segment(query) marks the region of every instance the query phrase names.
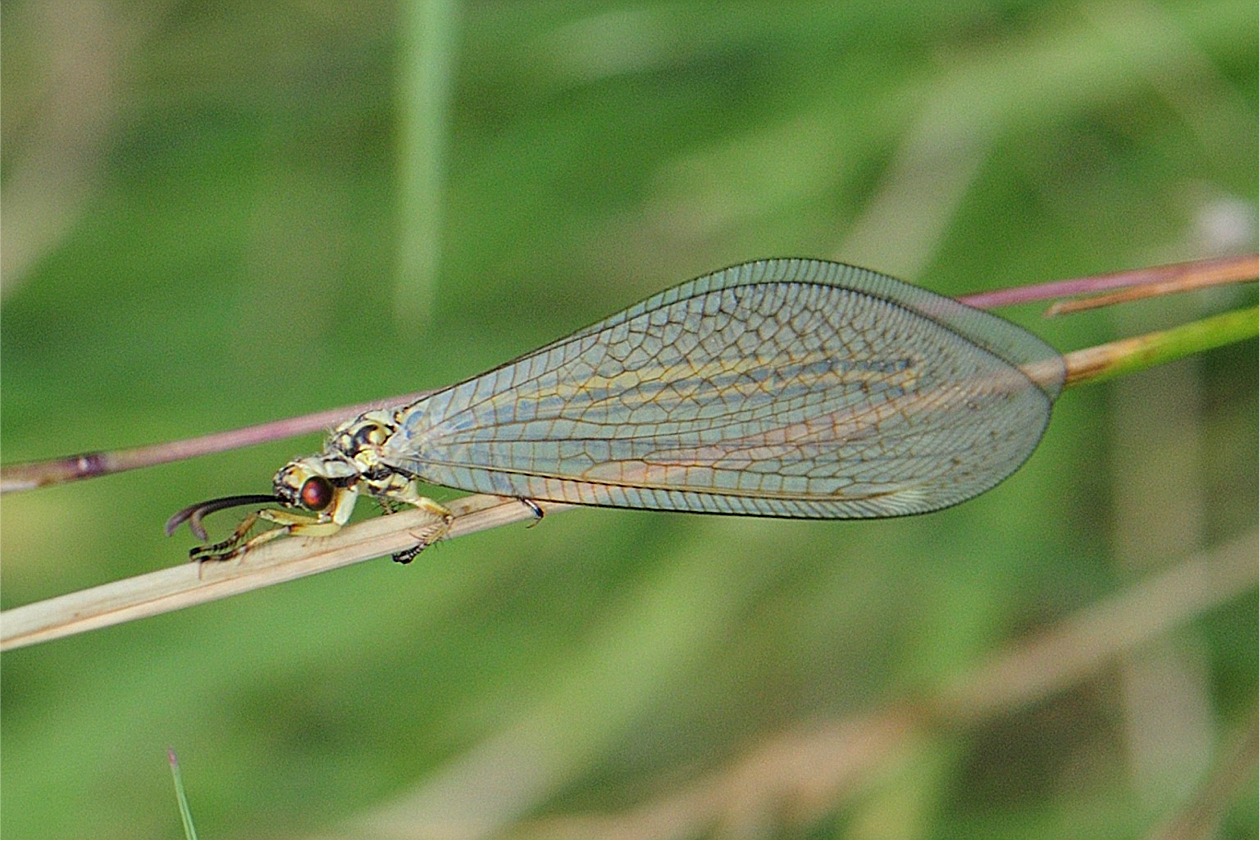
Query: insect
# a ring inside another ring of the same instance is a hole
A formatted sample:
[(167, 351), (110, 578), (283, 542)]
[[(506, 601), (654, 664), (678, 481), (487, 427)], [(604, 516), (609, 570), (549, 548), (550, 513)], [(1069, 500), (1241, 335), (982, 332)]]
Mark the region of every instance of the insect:
[[(227, 559), (282, 535), (331, 535), (346, 523), (360, 494), (379, 498), (388, 510), (414, 505), (450, 524), (450, 512), (419, 492), (420, 482), (520, 499), (542, 515), (534, 500), (653, 510), (822, 519), (880, 518), (929, 512), (968, 500), (1000, 483), (1028, 458), (1042, 437), (1066, 374), (1061, 356), (1042, 340), (1004, 319), (870, 270), (813, 259), (773, 259), (745, 263), (693, 279), (524, 356), (399, 408), (371, 411), (334, 428), (322, 453), (290, 461), (274, 476), (274, 496), (230, 497), (190, 506), (170, 520), (168, 532), (187, 519), (201, 535), (201, 516), (237, 504), (279, 503), (248, 516), (227, 540), (191, 550), (193, 560)], [(427, 543), (394, 556), (406, 564)], [(247, 537), (259, 519), (274, 527)]]

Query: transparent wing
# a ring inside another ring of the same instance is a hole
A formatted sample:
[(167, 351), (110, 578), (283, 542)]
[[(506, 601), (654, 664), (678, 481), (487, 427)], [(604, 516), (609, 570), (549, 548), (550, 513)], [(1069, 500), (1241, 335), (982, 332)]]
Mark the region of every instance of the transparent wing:
[(1005, 320), (877, 273), (841, 264), (809, 260), (770, 260), (744, 264), (692, 280), (550, 345), (411, 405), (386, 447), (385, 462), (429, 482), (473, 491), (594, 505), (697, 512), (819, 518), (864, 518), (920, 513), (959, 503), (995, 485), (1019, 467), (1039, 442), (1065, 375), (1061, 358), (1051, 346)]

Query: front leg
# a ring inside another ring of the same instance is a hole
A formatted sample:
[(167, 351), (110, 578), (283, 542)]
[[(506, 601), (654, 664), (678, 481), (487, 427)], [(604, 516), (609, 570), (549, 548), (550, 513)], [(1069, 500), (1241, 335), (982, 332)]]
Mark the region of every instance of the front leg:
[[(190, 559), (195, 562), (210, 561), (225, 561), (242, 555), (251, 549), (286, 535), (313, 536), (327, 536), (335, 533), (343, 526), (326, 515), (308, 515), (281, 509), (263, 509), (246, 516), (226, 540), (190, 550)], [(260, 519), (275, 524), (279, 527), (263, 531), (247, 540), (246, 535)]]

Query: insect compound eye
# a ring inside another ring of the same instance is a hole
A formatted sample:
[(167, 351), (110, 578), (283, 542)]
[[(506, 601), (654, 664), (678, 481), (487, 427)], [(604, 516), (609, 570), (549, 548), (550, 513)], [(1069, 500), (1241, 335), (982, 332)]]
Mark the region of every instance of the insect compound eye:
[(299, 498), (302, 505), (309, 510), (317, 512), (325, 510), (332, 504), (334, 497), (334, 487), (328, 479), (322, 476), (313, 476), (304, 482), (300, 491)]

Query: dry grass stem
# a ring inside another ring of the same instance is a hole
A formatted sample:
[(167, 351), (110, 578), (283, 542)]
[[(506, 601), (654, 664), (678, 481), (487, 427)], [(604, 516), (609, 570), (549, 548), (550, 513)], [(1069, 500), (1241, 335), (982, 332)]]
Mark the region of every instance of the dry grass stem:
[[(415, 545), (438, 524), (432, 515), (419, 510), (409, 510), (351, 525), (327, 538), (293, 538), (271, 542), (237, 559), (221, 562), (187, 563), (0, 612), (0, 652), (174, 610), (392, 554)], [(518, 500), (486, 495), (472, 495), (455, 500), (448, 507), (455, 516), (448, 539), (511, 523), (535, 518), (531, 509)], [(549, 514), (572, 506), (553, 503), (539, 504)]]
[(1153, 289), (1150, 293), (1135, 292), (1132, 297), (1123, 296), (1109, 302), (1055, 304), (1047, 314), (1053, 315), (1145, 297), (1182, 292), (1230, 283), (1254, 280), (1260, 268), (1260, 254), (1246, 254), (1178, 263), (988, 291), (961, 296), (959, 300), (972, 306), (984, 309), (1079, 295), (1090, 295), (1120, 289)]

